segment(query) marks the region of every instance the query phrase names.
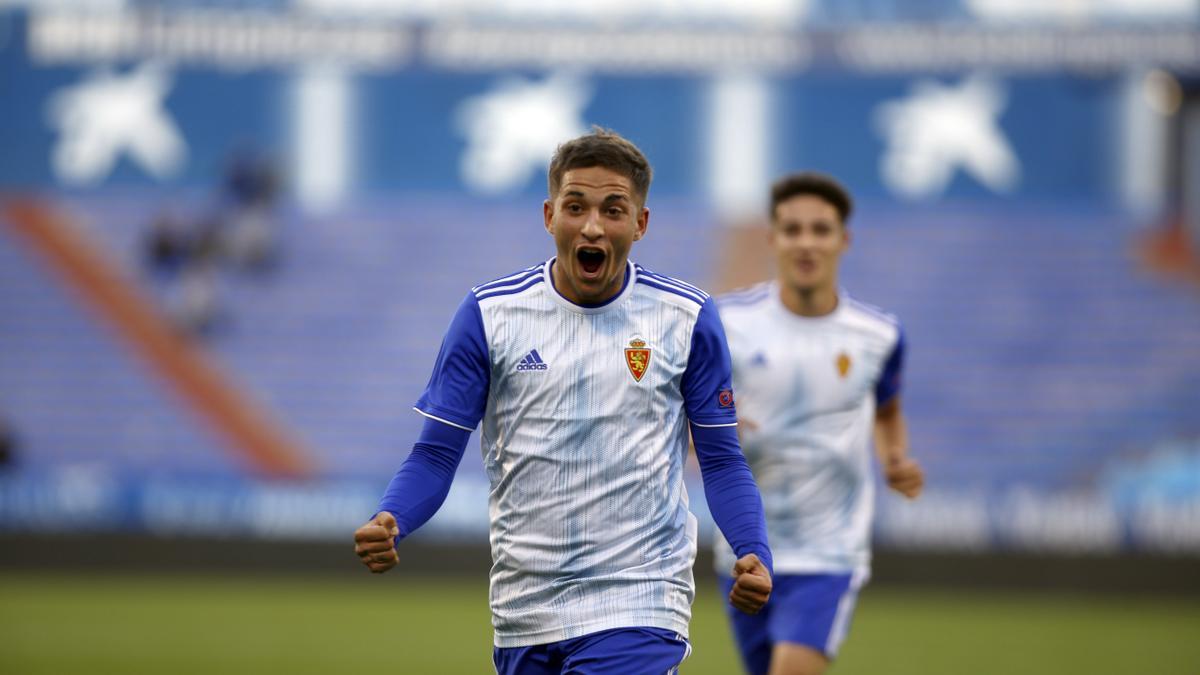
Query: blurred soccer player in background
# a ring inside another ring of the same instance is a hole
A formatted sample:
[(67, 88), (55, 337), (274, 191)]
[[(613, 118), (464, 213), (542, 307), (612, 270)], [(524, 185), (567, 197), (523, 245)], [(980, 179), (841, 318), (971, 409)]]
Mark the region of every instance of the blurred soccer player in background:
[(759, 612), (771, 592), (770, 558), (760, 497), (738, 443), (728, 347), (713, 299), (694, 286), (650, 271), (628, 260), (630, 248), (647, 233), (650, 165), (637, 147), (613, 132), (599, 129), (559, 146), (549, 170), (549, 199), (544, 202), (544, 226), (555, 242), (557, 257), (472, 289), (458, 309), (445, 336), (429, 382), (415, 409), (426, 418), (420, 438), (388, 487), (375, 517), (356, 532), (356, 552), (373, 572), (385, 572), (398, 562), (394, 545), (427, 521), (443, 502), (472, 430), (479, 424), (483, 459), (490, 481), (491, 603), (495, 640), (494, 661), (499, 674), (561, 673), (672, 673), (691, 650), (687, 638), (694, 588), (692, 568), (696, 551), (696, 529), (683, 481), (689, 427), (694, 440), (710, 510), (732, 547), (729, 603), (740, 612)]
[[(851, 242), (846, 225), (852, 210), (852, 198), (838, 182), (826, 176), (808, 173), (787, 176), (772, 186), (770, 242), (778, 263), (777, 279), (720, 298), (719, 306), (731, 349), (744, 452), (762, 491), (776, 575), (770, 603), (758, 615), (729, 615), (747, 671), (775, 675), (817, 675), (824, 672), (847, 632), (857, 593), (869, 577), (871, 525), (874, 497), (870, 447), (872, 436), (889, 487), (913, 499), (923, 486), (923, 470), (908, 455), (908, 438), (899, 398), (905, 341), (897, 318), (847, 296), (838, 286), (839, 261)], [(731, 589), (734, 558), (726, 540), (716, 536), (715, 559), (722, 586)]]

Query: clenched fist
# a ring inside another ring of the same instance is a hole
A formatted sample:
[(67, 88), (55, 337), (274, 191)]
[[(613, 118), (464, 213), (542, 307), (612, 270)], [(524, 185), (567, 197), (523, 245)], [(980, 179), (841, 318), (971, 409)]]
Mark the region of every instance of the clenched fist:
[(395, 517), (390, 512), (384, 511), (376, 515), (373, 519), (357, 529), (355, 533), (355, 551), (363, 563), (374, 573), (382, 573), (394, 567), (399, 560), (395, 549), (395, 538), (399, 533), (398, 526)]
[(764, 563), (754, 554), (747, 554), (736, 561), (732, 571), (734, 584), (729, 596), (730, 604), (747, 615), (757, 614), (767, 602), (772, 589), (772, 581), (770, 573)]
[(924, 481), (924, 473), (919, 464), (914, 459), (906, 458), (890, 462), (883, 467), (884, 476), (890, 488), (910, 499), (916, 498), (922, 490)]

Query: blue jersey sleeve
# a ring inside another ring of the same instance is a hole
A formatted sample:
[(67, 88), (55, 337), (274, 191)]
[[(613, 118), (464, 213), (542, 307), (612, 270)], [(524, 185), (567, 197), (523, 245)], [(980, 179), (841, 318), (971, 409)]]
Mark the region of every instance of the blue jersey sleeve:
[(702, 306), (693, 330), (690, 355), (682, 380), (681, 386), (687, 415), (693, 424), (709, 427), (718, 426), (734, 426), (736, 422), (732, 384), (731, 361), (724, 330), (714, 301), (709, 297)]
[(881, 376), (875, 390), (876, 406), (880, 407), (887, 403), (901, 391), (905, 351), (905, 337), (902, 329), (898, 328), (897, 341), (888, 359), (885, 363)]
[(754, 552), (773, 574), (773, 560), (769, 546), (761, 496), (740, 447), (736, 427), (703, 427), (693, 423), (691, 430), (707, 502), (715, 523), (739, 558)]
[(468, 431), (427, 418), (420, 436), (409, 455), (390, 482), (376, 512), (388, 511), (396, 517), (399, 534), (394, 541), (398, 543), (430, 519), (442, 504), (447, 496), (456, 470), (464, 454), (470, 435)]
[(459, 307), (445, 335), (430, 378), (425, 390), (415, 405), (416, 409), (426, 416), (467, 431), (473, 430), (479, 423), (485, 412), (490, 381), (490, 362), (481, 312), (474, 294), (468, 294)]

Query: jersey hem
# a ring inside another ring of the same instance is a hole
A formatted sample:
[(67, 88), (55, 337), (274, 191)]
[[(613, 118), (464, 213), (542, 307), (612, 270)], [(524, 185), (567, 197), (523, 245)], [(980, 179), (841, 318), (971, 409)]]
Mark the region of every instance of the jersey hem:
[(494, 636), (494, 647), (502, 648), (526, 647), (552, 643), (584, 636), (590, 634), (612, 629), (649, 627), (673, 631), (683, 638), (688, 640), (688, 621), (668, 618), (647, 618), (631, 615), (626, 615), (593, 622), (526, 634), (503, 634), (497, 630)]

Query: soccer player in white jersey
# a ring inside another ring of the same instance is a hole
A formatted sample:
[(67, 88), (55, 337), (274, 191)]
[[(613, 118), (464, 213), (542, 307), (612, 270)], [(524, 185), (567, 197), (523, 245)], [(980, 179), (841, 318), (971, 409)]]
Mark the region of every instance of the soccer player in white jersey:
[(483, 461), (490, 483), (491, 603), (494, 631), (493, 659), (499, 674), (531, 675), (567, 672), (587, 675), (673, 672), (690, 651), (687, 635), (694, 590), (692, 569), (696, 551), (696, 525), (683, 481), (689, 429), (694, 438), (709, 508), (736, 552), (729, 601), (742, 612), (758, 612), (770, 595), (770, 557), (760, 496), (738, 445), (729, 353), (714, 301), (697, 287), (644, 269), (627, 259), (632, 246), (647, 232), (650, 166), (636, 146), (613, 132), (600, 129), (560, 145), (550, 166), (543, 224), (555, 243), (556, 257), (472, 289), (460, 306), (444, 338), (430, 381), (414, 408), (426, 418), (421, 436), (387, 489), (376, 515), (356, 532), (356, 552), (372, 572), (383, 572), (397, 564), (395, 544), (425, 522), (443, 502), (472, 430), (479, 424)]
[[(905, 341), (897, 318), (847, 296), (838, 286), (839, 263), (851, 240), (846, 226), (853, 206), (847, 190), (827, 175), (806, 173), (787, 176), (772, 186), (770, 242), (777, 259), (777, 279), (720, 298), (719, 306), (731, 350), (743, 448), (762, 493), (774, 560), (774, 587), (769, 604), (758, 615), (730, 615), (744, 666), (750, 673), (777, 675), (819, 675), (824, 672), (846, 634), (858, 591), (869, 577), (869, 542), (874, 496), (870, 446), (872, 439), (889, 487), (913, 499), (923, 488), (923, 470), (908, 454), (908, 438), (899, 396)], [(716, 535), (715, 558), (722, 585), (730, 588), (734, 558), (727, 541)]]

